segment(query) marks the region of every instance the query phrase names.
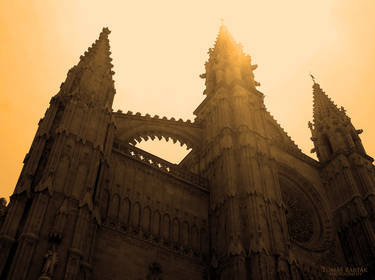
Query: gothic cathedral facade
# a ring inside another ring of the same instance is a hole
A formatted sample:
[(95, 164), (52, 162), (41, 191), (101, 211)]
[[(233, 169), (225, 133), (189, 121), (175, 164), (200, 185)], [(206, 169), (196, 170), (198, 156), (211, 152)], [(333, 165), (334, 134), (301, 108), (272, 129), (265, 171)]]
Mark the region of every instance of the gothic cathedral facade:
[[(375, 274), (375, 170), (372, 158), (366, 154), (357, 130), (343, 108), (338, 108), (314, 80), (313, 87), (313, 121), (309, 125), (318, 161), (304, 154), (265, 108), (263, 94), (255, 88), (259, 85), (254, 79), (255, 66), (222, 24), (214, 48), (209, 49), (209, 58), (205, 65), (205, 99), (194, 111), (196, 118), (193, 122), (111, 110), (115, 92), (108, 36), (110, 31), (105, 27), (96, 41), (81, 57), (78, 64), (69, 70), (67, 77), (41, 120), (9, 204), (0, 206), (0, 278), (12, 280), (31, 279), (103, 280), (176, 279), (182, 280), (201, 279), (335, 279), (332, 268), (360, 268), (368, 280)], [(170, 139), (187, 145), (193, 150), (178, 164), (173, 164), (135, 147), (136, 142), (155, 137)]]

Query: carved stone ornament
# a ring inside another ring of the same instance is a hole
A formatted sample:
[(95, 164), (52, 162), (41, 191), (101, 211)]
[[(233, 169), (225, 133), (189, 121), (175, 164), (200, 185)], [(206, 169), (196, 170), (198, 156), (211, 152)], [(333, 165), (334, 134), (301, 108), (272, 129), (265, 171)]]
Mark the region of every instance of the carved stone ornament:
[(49, 194), (52, 196), (53, 194), (53, 178), (52, 173), (48, 173), (50, 174), (40, 182), (35, 189), (35, 192), (40, 192), (46, 189), (48, 189)]
[(314, 207), (309, 199), (304, 192), (300, 190), (289, 181), (287, 180), (282, 180), (281, 189), (282, 198), (285, 204), (287, 209), (286, 216), (288, 227), (290, 237), (292, 241), (299, 243), (307, 243), (312, 239), (314, 232), (314, 216), (315, 214)]
[(54, 244), (50, 247), (52, 248), (48, 250), (44, 257), (45, 260), (44, 263), (42, 270), (41, 275), (39, 278), (39, 280), (47, 280), (52, 279), (52, 277), (54, 273), (55, 265), (57, 264), (58, 260), (58, 255), (56, 251), (55, 245)]

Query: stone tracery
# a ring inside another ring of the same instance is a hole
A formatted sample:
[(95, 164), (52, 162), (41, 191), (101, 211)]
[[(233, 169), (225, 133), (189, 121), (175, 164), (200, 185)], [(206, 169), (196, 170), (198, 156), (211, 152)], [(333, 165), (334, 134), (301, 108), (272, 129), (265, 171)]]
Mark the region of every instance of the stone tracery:
[(158, 116), (151, 117), (150, 115), (141, 116), (141, 113), (134, 114), (131, 112), (124, 114), (120, 112), (114, 113), (116, 125), (118, 129), (117, 138), (123, 141), (134, 145), (138, 142), (145, 140), (159, 138), (160, 140), (163, 136), (168, 141), (169, 137), (175, 144), (178, 140), (181, 145), (186, 145), (188, 149), (190, 148), (197, 149), (200, 144), (199, 138), (201, 133), (201, 129), (200, 126), (190, 121), (183, 121), (182, 119), (176, 120), (173, 118), (169, 119), (165, 118), (161, 118)]
[[(28, 271), (35, 270), (34, 263), (43, 266), (41, 258), (49, 242), (63, 241), (59, 278), (70, 279), (85, 278), (89, 275), (99, 279), (109, 279), (108, 263), (116, 270), (114, 279), (120, 279), (125, 271), (133, 270), (132, 280), (147, 269), (131, 257), (140, 255), (142, 259), (159, 257), (164, 258), (163, 272), (157, 264), (149, 269), (151, 279), (167, 276), (177, 264), (179, 275), (182, 270), (186, 279), (199, 279), (202, 271), (209, 267), (215, 279), (247, 279), (261, 276), (266, 279), (308, 278), (312, 273), (314, 278), (324, 278), (317, 269), (299, 262), (314, 254), (322, 260), (326, 257), (344, 254), (348, 263), (363, 264), (374, 258), (374, 229), (367, 216), (374, 212), (374, 170), (371, 157), (367, 156), (357, 134), (351, 141), (341, 141), (334, 126), (341, 122), (341, 133), (358, 133), (343, 110), (339, 111), (314, 80), (314, 125), (309, 124), (320, 163), (303, 154), (281, 127), (265, 109), (263, 94), (257, 90), (251, 60), (234, 40), (225, 27), (221, 26), (214, 48), (210, 49), (205, 73), (207, 98), (195, 110), (196, 122), (154, 117), (147, 115), (114, 113), (111, 108), (115, 91), (108, 39), (109, 30), (104, 28), (99, 38), (71, 71), (41, 122), (10, 204), (0, 216), (0, 277), (12, 279), (26, 279)], [(170, 163), (135, 147), (136, 142), (156, 137), (170, 139), (194, 150), (178, 165)], [(54, 272), (53, 253), (48, 253), (43, 273), (48, 277)], [(336, 233), (345, 250), (339, 252), (331, 245)], [(54, 238), (48, 232), (53, 220), (57, 221), (52, 231)], [(363, 230), (367, 231), (358, 240), (354, 237)], [(353, 259), (353, 252), (364, 257)], [(331, 214), (335, 216), (335, 224), (331, 225)], [(325, 134), (332, 143), (324, 143)], [(292, 241), (291, 247), (288, 238), (288, 231)], [(285, 204), (288, 212), (285, 217)], [(52, 185), (52, 173), (55, 181)]]
[(279, 179), (281, 192), (283, 201), (286, 205), (287, 211), (286, 215), (287, 219), (289, 234), (292, 241), (301, 247), (309, 250), (320, 251), (325, 250), (332, 246), (333, 238), (331, 230), (332, 225), (331, 219), (326, 208), (326, 202), (324, 202), (320, 195), (312, 184), (304, 177), (285, 165), (279, 165)]

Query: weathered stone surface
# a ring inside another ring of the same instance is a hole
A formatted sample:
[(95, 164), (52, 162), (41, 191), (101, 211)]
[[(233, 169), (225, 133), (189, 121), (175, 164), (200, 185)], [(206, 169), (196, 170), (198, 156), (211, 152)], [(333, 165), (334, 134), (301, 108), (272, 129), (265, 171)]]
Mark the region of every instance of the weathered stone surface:
[[(375, 169), (359, 138), (360, 130), (355, 129), (343, 108), (338, 109), (314, 80), (314, 120), (309, 126), (319, 161), (314, 160), (302, 152), (265, 108), (263, 94), (257, 90), (251, 59), (234, 40), (225, 27), (221, 26), (215, 46), (209, 50), (209, 59), (205, 66), (206, 98), (196, 109), (194, 122), (140, 114), (113, 112), (112, 104), (115, 93), (108, 38), (109, 30), (104, 28), (99, 38), (70, 71), (58, 94), (51, 99), (50, 106), (41, 120), (29, 153), (25, 157), (24, 166), (9, 204), (0, 199), (0, 279), (135, 279), (332, 279), (350, 267), (369, 271), (361, 277), (374, 275), (375, 243)], [(179, 164), (173, 164), (135, 147), (136, 142), (156, 138), (167, 138), (193, 149)]]

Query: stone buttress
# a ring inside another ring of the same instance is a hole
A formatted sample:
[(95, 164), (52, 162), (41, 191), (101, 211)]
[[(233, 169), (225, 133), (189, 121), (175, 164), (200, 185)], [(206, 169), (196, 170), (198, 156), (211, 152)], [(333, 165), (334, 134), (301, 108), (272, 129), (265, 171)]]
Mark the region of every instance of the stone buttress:
[[(253, 72), (257, 67), (222, 25), (205, 67), (205, 98), (195, 111), (195, 121), (121, 112), (112, 113), (112, 105), (115, 92), (108, 36), (110, 31), (105, 27), (98, 39), (80, 59), (79, 63), (71, 69), (41, 120), (9, 205), (0, 204), (0, 279), (105, 279), (162, 279), (317, 279), (331, 279), (318, 265), (336, 265), (367, 268), (374, 276), (375, 242), (375, 171), (372, 158), (366, 154), (359, 135), (363, 131), (355, 129), (343, 108), (338, 109), (314, 80), (314, 121), (309, 125), (319, 162), (302, 153), (265, 108), (263, 93), (257, 90)], [(133, 146), (144, 140), (164, 137), (193, 149), (179, 164), (173, 164)]]
[(375, 169), (372, 163), (373, 159), (366, 154), (359, 135), (363, 131), (355, 129), (344, 108), (338, 108), (314, 80), (313, 91), (313, 123), (309, 123), (315, 148), (312, 151), (317, 153), (317, 157), (322, 164), (321, 175), (324, 187), (329, 200), (337, 233), (348, 265), (354, 267), (367, 267), (370, 274), (375, 275), (375, 261), (375, 223), (374, 219), (375, 207)]
[(206, 79), (206, 98), (196, 110), (197, 122), (201, 124), (203, 131), (202, 146), (200, 152), (200, 172), (210, 181), (210, 194), (212, 261), (213, 273), (220, 279), (289, 279), (288, 256), (288, 244), (289, 240), (284, 207), (282, 201), (278, 179), (277, 167), (269, 149), (269, 139), (265, 126), (266, 109), (263, 101), (264, 95), (256, 89), (257, 83), (254, 79), (253, 71), (257, 65), (252, 65), (250, 56), (244, 54), (240, 45), (234, 41), (225, 26), (221, 26), (214, 48), (209, 50), (209, 59), (206, 65), (206, 73), (200, 76)]
[(112, 139), (111, 137), (113, 128), (111, 121), (113, 97), (115, 93), (108, 38), (109, 30), (104, 28), (99, 38), (80, 59), (79, 63), (69, 71), (65, 82), (61, 85), (60, 90), (52, 99), (43, 119), (40, 120), (38, 129), (29, 152), (25, 157), (24, 166), (9, 205), (7, 215), (0, 232), (0, 274), (2, 279), (29, 279), (28, 275), (40, 275), (39, 279), (52, 279), (54, 274), (64, 275), (64, 279), (76, 279), (78, 274), (89, 276), (92, 250), (97, 225), (100, 221), (97, 209), (93, 202), (93, 197), (96, 191), (98, 177), (105, 166)]

